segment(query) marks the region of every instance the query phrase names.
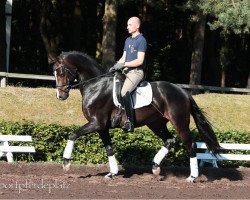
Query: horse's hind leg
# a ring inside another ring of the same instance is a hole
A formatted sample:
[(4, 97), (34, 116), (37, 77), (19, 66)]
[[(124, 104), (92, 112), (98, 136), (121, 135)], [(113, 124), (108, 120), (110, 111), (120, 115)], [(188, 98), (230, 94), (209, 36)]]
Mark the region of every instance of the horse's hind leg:
[(146, 125), (159, 137), (163, 140), (164, 144), (154, 157), (153, 162), (152, 170), (153, 174), (158, 175), (160, 174), (160, 164), (162, 160), (163, 160), (168, 153), (170, 149), (174, 146), (175, 142), (175, 140), (172, 135), (168, 130), (166, 124), (167, 124), (167, 120), (165, 119), (161, 119), (156, 121), (158, 122)]
[(181, 122), (176, 120), (173, 124), (176, 130), (179, 134), (182, 141), (186, 148), (190, 157), (190, 175), (187, 179), (188, 182), (194, 182), (194, 180), (198, 177), (199, 173), (198, 168), (198, 161), (196, 155), (196, 148), (197, 150), (196, 143), (194, 142), (192, 142), (191, 134), (188, 126), (189, 122), (188, 120), (186, 121), (184, 120)]

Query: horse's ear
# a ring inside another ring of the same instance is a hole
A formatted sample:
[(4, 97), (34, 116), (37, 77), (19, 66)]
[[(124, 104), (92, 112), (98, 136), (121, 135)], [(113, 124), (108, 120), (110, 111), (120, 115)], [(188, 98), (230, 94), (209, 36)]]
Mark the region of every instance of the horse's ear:
[(53, 63), (58, 62), (60, 65), (61, 62), (58, 58), (53, 56), (49, 54), (48, 57), (48, 63), (51, 64), (55, 64)]
[(55, 63), (56, 62), (56, 58), (53, 56), (49, 54), (48, 57), (48, 63), (51, 64)]

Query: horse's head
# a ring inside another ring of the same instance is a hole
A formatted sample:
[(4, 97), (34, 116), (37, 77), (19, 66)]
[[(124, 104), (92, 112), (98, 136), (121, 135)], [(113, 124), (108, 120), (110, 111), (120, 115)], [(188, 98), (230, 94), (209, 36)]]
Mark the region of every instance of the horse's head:
[[(59, 56), (58, 58), (54, 58), (53, 60), (55, 63), (53, 69), (56, 80), (57, 94), (57, 98), (61, 100), (64, 100), (68, 98), (71, 86), (82, 85), (83, 82), (102, 74), (103, 74), (104, 71), (98, 64), (95, 60), (86, 54), (79, 52), (75, 51), (71, 51), (69, 52), (62, 52)], [(76, 84), (72, 84), (76, 78), (80, 83)]]
[(60, 58), (56, 60), (56, 61), (53, 68), (56, 82), (56, 86), (57, 90), (56, 97), (60, 100), (66, 100), (69, 96), (69, 92), (71, 88), (71, 84), (77, 77), (77, 68), (68, 61), (67, 58)]

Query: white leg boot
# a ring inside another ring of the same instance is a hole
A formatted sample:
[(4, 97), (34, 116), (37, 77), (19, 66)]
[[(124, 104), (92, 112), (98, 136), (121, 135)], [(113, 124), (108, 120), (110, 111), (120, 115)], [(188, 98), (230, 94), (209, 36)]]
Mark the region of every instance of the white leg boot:
[(186, 179), (188, 183), (189, 182), (194, 182), (194, 181), (199, 175), (198, 166), (198, 162), (197, 157), (192, 157), (194, 158), (190, 158), (190, 176)]
[(161, 161), (162, 161), (169, 151), (166, 147), (162, 147), (155, 156), (153, 160), (154, 164), (152, 170), (152, 171), (154, 175), (159, 175), (160, 173), (160, 165)]

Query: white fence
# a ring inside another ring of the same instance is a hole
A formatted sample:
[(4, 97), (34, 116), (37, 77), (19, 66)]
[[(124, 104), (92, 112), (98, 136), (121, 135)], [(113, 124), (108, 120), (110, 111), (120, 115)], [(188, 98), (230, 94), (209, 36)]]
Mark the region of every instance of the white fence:
[(43, 75), (27, 74), (12, 73), (0, 72), (1, 87), (5, 87), (7, 86), (7, 82), (6, 79), (8, 78), (12, 78), (29, 79), (46, 80), (53, 80), (51, 81), (55, 80), (55, 77), (53, 76)]
[(34, 153), (36, 152), (34, 147), (32, 146), (13, 146), (9, 145), (9, 142), (32, 142), (32, 140), (31, 136), (25, 135), (0, 135), (0, 159), (2, 156), (6, 156), (8, 161), (9, 162), (13, 162), (13, 153)]
[[(203, 166), (205, 162), (211, 163), (214, 166), (212, 167), (218, 168), (217, 161), (220, 160), (225, 160), (246, 161), (250, 161), (250, 154), (244, 153), (246, 154), (228, 153), (223, 152), (225, 153), (216, 154), (216, 156), (215, 156), (210, 152), (207, 149), (207, 147), (205, 143), (201, 142), (196, 142), (197, 146), (197, 149), (202, 149), (206, 151), (202, 153), (197, 153), (197, 159), (201, 159), (200, 164), (201, 168)], [(221, 149), (222, 151), (235, 150), (246, 151), (250, 151), (250, 144), (243, 144), (225, 143), (220, 143)]]
[[(232, 92), (239, 93), (250, 94), (250, 88), (237, 88), (221, 87), (209, 86), (197, 85), (179, 84), (175, 84), (185, 89), (193, 89), (202, 90), (206, 92), (212, 91), (221, 92)], [(1, 87), (6, 87), (7, 85), (6, 79), (9, 78), (31, 79), (44, 80), (50, 80), (54, 81), (55, 79), (55, 77), (54, 76), (42, 75), (28, 74), (12, 73), (0, 72)]]

